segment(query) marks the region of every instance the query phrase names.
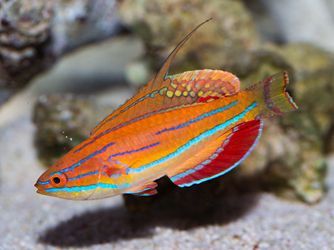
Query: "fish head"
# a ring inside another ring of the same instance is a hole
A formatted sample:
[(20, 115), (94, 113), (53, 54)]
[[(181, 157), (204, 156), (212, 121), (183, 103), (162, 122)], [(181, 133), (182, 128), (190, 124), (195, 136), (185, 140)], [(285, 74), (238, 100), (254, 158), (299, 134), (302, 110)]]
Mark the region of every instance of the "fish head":
[(71, 152), (62, 158), (55, 164), (49, 168), (40, 176), (35, 185), (37, 189), (37, 193), (60, 198), (74, 200), (80, 200), (97, 199), (112, 196), (119, 194), (119, 190), (113, 182), (117, 182), (117, 178), (111, 178), (106, 175), (106, 161), (100, 156), (95, 156), (88, 159), (84, 158), (85, 160), (75, 158)]

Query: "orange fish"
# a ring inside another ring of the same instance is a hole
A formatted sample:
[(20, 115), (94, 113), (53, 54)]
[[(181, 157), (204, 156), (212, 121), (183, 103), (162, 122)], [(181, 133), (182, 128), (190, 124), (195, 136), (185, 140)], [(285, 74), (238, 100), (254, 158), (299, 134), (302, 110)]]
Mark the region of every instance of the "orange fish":
[(113, 196), (120, 194), (152, 195), (157, 193), (155, 180), (167, 175), (178, 187), (188, 187), (220, 176), (232, 170), (244, 160), (254, 148), (260, 136), (264, 118), (280, 114), (298, 108), (286, 91), (288, 76), (286, 72), (272, 76), (256, 84), (240, 87), (239, 79), (229, 72), (209, 69), (190, 71), (174, 75), (168, 75), (168, 70), (172, 61), (179, 50), (191, 36), (204, 22), (198, 26), (181, 41), (168, 57), (160, 70), (150, 82), (138, 91), (138, 93), (106, 118), (93, 130), (89, 138), (71, 150), (41, 176), (35, 185), (38, 193), (68, 199), (95, 199)]

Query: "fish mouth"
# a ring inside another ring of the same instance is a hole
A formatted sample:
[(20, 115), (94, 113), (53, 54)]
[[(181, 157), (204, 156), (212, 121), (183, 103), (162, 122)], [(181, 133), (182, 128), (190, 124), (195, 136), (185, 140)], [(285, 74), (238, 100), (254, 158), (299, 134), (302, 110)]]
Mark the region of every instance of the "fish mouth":
[(36, 189), (36, 193), (45, 195), (47, 193), (45, 191), (37, 190)]
[(40, 183), (39, 185), (37, 181), (34, 185), (37, 189), (36, 192), (37, 193), (45, 195), (48, 193), (42, 189), (40, 185)]

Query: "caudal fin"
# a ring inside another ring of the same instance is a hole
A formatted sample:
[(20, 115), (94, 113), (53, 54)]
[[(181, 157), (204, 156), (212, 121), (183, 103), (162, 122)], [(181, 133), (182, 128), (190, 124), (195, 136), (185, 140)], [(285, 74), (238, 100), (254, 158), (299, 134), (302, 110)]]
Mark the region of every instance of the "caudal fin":
[(257, 97), (257, 101), (261, 109), (261, 117), (268, 117), (276, 115), (281, 115), (286, 112), (292, 111), (298, 109), (297, 105), (295, 103), (289, 94), (286, 90), (287, 84), (288, 86), (289, 80), (288, 74), (286, 71), (279, 73), (269, 77), (258, 83), (250, 86), (245, 91), (253, 91)]

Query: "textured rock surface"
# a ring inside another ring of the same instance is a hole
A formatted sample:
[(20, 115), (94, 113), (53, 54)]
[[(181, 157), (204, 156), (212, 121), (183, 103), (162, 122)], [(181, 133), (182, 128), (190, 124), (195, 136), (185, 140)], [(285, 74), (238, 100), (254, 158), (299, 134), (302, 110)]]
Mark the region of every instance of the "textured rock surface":
[(51, 165), (61, 156), (76, 145), (89, 136), (90, 129), (94, 126), (95, 115), (96, 113), (94, 108), (92, 99), (81, 97), (83, 96), (74, 96), (70, 94), (63, 95), (46, 95), (40, 96), (36, 104), (34, 114), (33, 120), (37, 127), (37, 132), (35, 138), (35, 144), (38, 149), (38, 153), (39, 157), (45, 165)]
[(97, 0), (87, 0), (81, 1), (75, 0), (67, 1), (63, 0), (59, 1), (23, 0), (8, 0), (0, 2), (0, 92), (3, 100), (10, 96), (11, 93), (24, 86), (35, 76), (51, 66), (59, 56), (71, 50), (87, 43), (104, 39), (111, 36), (117, 32), (119, 24), (117, 16), (115, 14), (115, 1)]
[[(124, 207), (119, 197), (96, 201), (79, 202), (60, 200), (54, 198), (37, 195), (34, 191), (33, 183), (44, 169), (38, 164), (33, 145), (33, 136), (34, 128), (26, 115), (0, 131), (0, 150), (3, 155), (0, 159), (0, 170), (2, 174), (2, 180), (0, 190), (1, 235), (0, 244), (0, 249), (50, 249), (69, 248), (74, 249), (85, 246), (86, 249), (235, 249), (330, 249), (334, 245), (333, 234), (334, 212), (333, 208), (334, 198), (334, 165), (332, 160), (328, 182), (329, 193), (322, 202), (313, 206), (308, 206), (279, 199), (269, 194), (248, 192), (225, 193), (223, 197), (212, 201), (213, 208), (210, 213), (205, 213), (195, 216), (174, 204), (166, 204), (142, 215), (129, 214)], [(199, 206), (198, 200), (195, 196), (191, 201), (193, 207)], [(240, 188), (251, 189), (244, 182)]]
[[(27, 1), (3, 1), (0, 5), (0, 53), (1, 85), (1, 89), (11, 91), (20, 87), (23, 85), (41, 70), (53, 57), (43, 58), (45, 47), (50, 35), (51, 10), (52, 10), (51, 4), (40, 1), (29, 2)], [(43, 65), (40, 61), (45, 61)]]
[(256, 149), (246, 160), (238, 173), (240, 179), (244, 176), (259, 176), (258, 180), (260, 184), (265, 190), (269, 190), (287, 198), (301, 200), (307, 203), (316, 203), (324, 197), (326, 189), (325, 182), (327, 167), (325, 160), (325, 156), (319, 148), (303, 137), (304, 131), (298, 130), (298, 127), (283, 127), (276, 121), (267, 122), (261, 139)]
[(281, 47), (280, 49), (274, 48), (291, 66), (294, 72), (295, 79), (295, 83), (293, 87), (293, 92), (298, 103), (301, 103), (300, 118), (297, 122), (295, 116), (290, 116), (290, 119), (285, 119), (290, 123), (298, 124), (308, 138), (318, 145), (321, 149), (327, 153), (331, 151), (329, 146), (334, 139), (333, 126), (334, 128), (334, 119), (333, 115), (334, 111), (333, 101), (334, 91), (334, 74), (333, 70), (334, 64), (334, 55), (311, 45), (296, 43), (298, 44), (289, 44)]

